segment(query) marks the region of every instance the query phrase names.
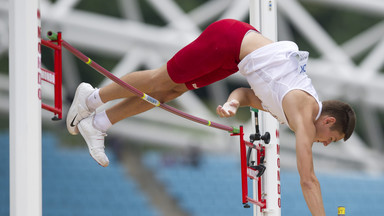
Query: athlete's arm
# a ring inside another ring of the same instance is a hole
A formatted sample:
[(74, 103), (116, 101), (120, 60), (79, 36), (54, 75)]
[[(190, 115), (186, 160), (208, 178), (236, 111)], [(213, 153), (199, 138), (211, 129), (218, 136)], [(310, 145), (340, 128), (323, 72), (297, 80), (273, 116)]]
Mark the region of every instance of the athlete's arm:
[(317, 102), (309, 95), (300, 91), (292, 91), (285, 96), (283, 102), (283, 108), (289, 122), (289, 127), (295, 132), (296, 140), (296, 150), (297, 166), (300, 177), (300, 182), (303, 194), (308, 207), (313, 216), (324, 216), (325, 214), (319, 181), (316, 177), (313, 164), (312, 146), (316, 135), (316, 129), (314, 122), (318, 111), (317, 106), (318, 108)]
[(307, 205), (313, 216), (321, 216), (325, 215), (320, 186), (319, 182), (315, 175), (314, 170), (313, 164), (312, 147), (313, 139), (315, 135), (315, 126), (312, 124), (306, 124), (303, 122), (301, 126), (297, 127), (295, 131), (296, 139), (296, 147), (297, 167), (299, 172), (300, 178), (300, 182), (303, 194), (306, 201)]
[(235, 115), (239, 107), (249, 106), (262, 110), (262, 107), (260, 99), (255, 95), (252, 89), (248, 88), (238, 88), (233, 91), (229, 96), (226, 103), (223, 106), (219, 105), (216, 110), (217, 114), (221, 117), (231, 117)]

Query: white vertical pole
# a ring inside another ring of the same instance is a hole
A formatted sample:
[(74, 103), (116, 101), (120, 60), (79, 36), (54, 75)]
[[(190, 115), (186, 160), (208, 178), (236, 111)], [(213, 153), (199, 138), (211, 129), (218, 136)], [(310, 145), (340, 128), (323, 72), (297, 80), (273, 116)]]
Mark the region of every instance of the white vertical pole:
[(42, 216), (42, 173), (41, 150), (41, 110), (40, 87), (40, 32), (40, 23), (39, 0), (11, 0), (9, 14), (10, 42), (9, 54), (10, 98), (10, 192), (10, 216)]
[(260, 0), (250, 0), (250, 15), (249, 13), (250, 24), (256, 28), (256, 29), (260, 31), (261, 29), (261, 7), (260, 9), (261, 4)]
[[(261, 213), (259, 207), (254, 206), (254, 215), (271, 216), (281, 216), (281, 201), (280, 178), (279, 131), (279, 122), (268, 113), (264, 112), (259, 112), (259, 124), (261, 136), (268, 132), (271, 134), (271, 139), (269, 144), (265, 145), (265, 162), (266, 170), (262, 177), (263, 185), (266, 201), (266, 209)], [(266, 37), (274, 41), (277, 41), (277, 12), (276, 8), (277, 4), (277, 0), (250, 0), (250, 23)], [(256, 182), (254, 182), (254, 191), (257, 186)], [(251, 118), (255, 118), (253, 114)]]
[(279, 123), (268, 113), (262, 112), (260, 118), (261, 122), (260, 125), (260, 130), (262, 134), (269, 132), (271, 136), (270, 144), (265, 145), (265, 166), (267, 167), (263, 177), (263, 180), (266, 197), (266, 202), (267, 208), (263, 215), (266, 216), (281, 216), (281, 196), (280, 173), (280, 167), (279, 142), (278, 133)]

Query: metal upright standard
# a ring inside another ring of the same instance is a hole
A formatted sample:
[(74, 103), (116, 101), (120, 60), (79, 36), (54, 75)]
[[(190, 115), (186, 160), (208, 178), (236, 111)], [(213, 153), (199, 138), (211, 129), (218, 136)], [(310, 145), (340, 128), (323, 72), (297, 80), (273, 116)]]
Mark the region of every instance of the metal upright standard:
[(62, 119), (62, 62), (62, 58), (61, 33), (59, 32), (56, 40), (52, 40), (50, 41), (41, 39), (41, 44), (54, 50), (54, 72), (44, 68), (41, 68), (41, 80), (49, 83), (54, 85), (54, 107), (44, 103), (42, 103), (42, 108), (52, 112), (55, 114), (52, 120), (58, 120)]
[[(260, 178), (263, 174), (266, 169), (264, 165), (264, 155), (265, 149), (262, 145), (258, 144), (254, 144), (255, 141), (263, 140), (267, 145), (270, 140), (270, 135), (267, 131), (264, 135), (260, 135), (259, 130), (254, 134), (250, 134), (250, 141), (244, 140), (243, 126), (240, 126), (240, 132), (236, 134), (232, 134), (232, 136), (240, 136), (240, 154), (242, 191), (242, 203), (245, 208), (250, 208), (248, 202), (252, 204), (256, 205), (263, 209), (266, 207), (266, 203), (261, 194), (261, 189), (255, 199), (248, 196), (248, 178), (256, 181), (261, 182)], [(251, 156), (252, 150), (259, 152), (258, 156), (257, 161), (252, 160)], [(246, 149), (248, 146), (248, 151)]]
[[(272, 117), (269, 113), (263, 112), (258, 113), (254, 110), (251, 110), (253, 123), (255, 126), (255, 134), (259, 130), (263, 133), (269, 132), (270, 139), (268, 144), (264, 141), (259, 143), (260, 147), (264, 149), (263, 151), (254, 151), (253, 160), (257, 165), (261, 165), (265, 164), (266, 169), (263, 175), (256, 181), (254, 181), (254, 199), (259, 201), (265, 203), (265, 206), (260, 206), (256, 205), (254, 209), (254, 216), (281, 216), (281, 199), (280, 176), (280, 157), (279, 152), (280, 148), (279, 141), (279, 124), (276, 119)], [(265, 36), (273, 41), (277, 41), (277, 0), (250, 0), (250, 23)]]

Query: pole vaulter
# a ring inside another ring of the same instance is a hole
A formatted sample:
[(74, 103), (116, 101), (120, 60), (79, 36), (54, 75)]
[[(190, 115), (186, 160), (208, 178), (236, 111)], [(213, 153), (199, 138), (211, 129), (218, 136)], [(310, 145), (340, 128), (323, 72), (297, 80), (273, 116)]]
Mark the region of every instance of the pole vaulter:
[(248, 177), (254, 180), (259, 180), (259, 177), (264, 173), (265, 167), (262, 165), (258, 165), (250, 164), (250, 158), (246, 151), (246, 146), (250, 149), (254, 149), (257, 151), (263, 151), (260, 145), (254, 144), (254, 141), (261, 140), (268, 140), (269, 137), (258, 135), (259, 131), (251, 135), (250, 141), (244, 140), (244, 134), (243, 125), (237, 128), (220, 124), (191, 115), (163, 103), (161, 103), (156, 99), (144, 93), (120, 79), (78, 50), (62, 39), (60, 32), (56, 33), (49, 31), (47, 35), (51, 42), (57, 42), (58, 45), (64, 47), (82, 61), (103, 75), (109, 78), (135, 95), (157, 107), (161, 108), (176, 115), (201, 124), (223, 130), (231, 133), (231, 136), (239, 136), (240, 140), (240, 153), (241, 171), (242, 193), (242, 202), (245, 208), (249, 208), (248, 202), (261, 207), (265, 207), (265, 202), (262, 202), (257, 199), (253, 199), (248, 196), (248, 184), (247, 179)]
[[(89, 83), (81, 83), (77, 89), (75, 96), (67, 116), (67, 129), (70, 134), (75, 135), (80, 132), (87, 144), (91, 155), (102, 167), (108, 166), (109, 162), (104, 150), (104, 138), (108, 129), (115, 123), (125, 118), (148, 110), (154, 107), (158, 107), (192, 121), (230, 132), (240, 137), (241, 159), (242, 195), (244, 207), (248, 206), (248, 202), (259, 205), (264, 216), (277, 216), (271, 208), (272, 204), (268, 201), (270, 196), (258, 197), (257, 200), (250, 198), (247, 191), (247, 177), (258, 180), (263, 170), (246, 161), (246, 146), (258, 149), (251, 139), (251, 144), (244, 141), (243, 126), (239, 129), (219, 124), (187, 114), (163, 103), (176, 98), (186, 91), (203, 87), (222, 79), (234, 73), (239, 72), (243, 74), (252, 88), (238, 88), (231, 92), (225, 104), (217, 107), (216, 111), (220, 117), (230, 117), (235, 115), (238, 108), (242, 106), (248, 106), (269, 112), (283, 124), (287, 124), (296, 134), (296, 157), (298, 161), (298, 168), (302, 183), (302, 190), (309, 209), (313, 215), (325, 215), (325, 211), (318, 180), (314, 176), (312, 148), (314, 142), (321, 142), (326, 146), (331, 143), (342, 139), (346, 140), (352, 135), (355, 125), (355, 113), (350, 105), (340, 101), (330, 100), (321, 102), (305, 70), (309, 53), (305, 51), (300, 51), (295, 43), (290, 41), (274, 42), (260, 34), (258, 30), (249, 24), (231, 19), (224, 19), (213, 23), (192, 43), (188, 45), (175, 54), (166, 64), (157, 69), (127, 75), (119, 79), (63, 40), (62, 45), (81, 60), (115, 82), (99, 90), (94, 88)], [(278, 130), (270, 130), (266, 128), (270, 133), (271, 144), (265, 145), (265, 151), (258, 150), (260, 154), (260, 166), (265, 160), (268, 166), (275, 163), (279, 169), (280, 163), (279, 156), (271, 164), (268, 160), (270, 153), (276, 155), (279, 151), (279, 146), (272, 138), (278, 136)], [(124, 102), (102, 112), (94, 113), (95, 109), (105, 103), (123, 97), (128, 97)], [(261, 186), (271, 187), (280, 195), (280, 185), (273, 187), (268, 179)], [(189, 56), (196, 56), (203, 52), (210, 55), (210, 61), (203, 57), (193, 59)], [(50, 32), (49, 37), (53, 40), (57, 39), (56, 34)], [(280, 198), (276, 201), (269, 200), (280, 208)], [(154, 98), (135, 88), (142, 89), (160, 100)], [(235, 46), (220, 46), (227, 43), (234, 45), (232, 41), (236, 41)], [(272, 171), (279, 182), (279, 172)], [(125, 106), (130, 106), (138, 110), (126, 110)], [(150, 80), (162, 82), (155, 86)], [(130, 93), (121, 91), (121, 87), (127, 89)], [(140, 97), (131, 99), (131, 94)], [(218, 34), (223, 41), (218, 42)], [(225, 34), (229, 37), (222, 37), (220, 33)], [(185, 72), (178, 75), (177, 71)], [(132, 87), (134, 83), (136, 88)]]

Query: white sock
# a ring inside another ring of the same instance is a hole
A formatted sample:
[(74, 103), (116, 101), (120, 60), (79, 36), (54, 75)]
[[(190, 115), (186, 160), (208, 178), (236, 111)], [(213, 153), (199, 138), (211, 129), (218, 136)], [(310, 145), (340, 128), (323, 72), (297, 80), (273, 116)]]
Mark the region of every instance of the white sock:
[(107, 115), (105, 109), (104, 111), (97, 113), (94, 118), (93, 124), (95, 128), (103, 132), (106, 132), (112, 125), (112, 124), (109, 119)]
[(101, 99), (99, 93), (99, 89), (96, 89), (95, 91), (88, 96), (86, 103), (88, 107), (89, 110), (92, 111), (97, 110), (95, 109), (102, 105), (104, 104)]

